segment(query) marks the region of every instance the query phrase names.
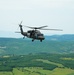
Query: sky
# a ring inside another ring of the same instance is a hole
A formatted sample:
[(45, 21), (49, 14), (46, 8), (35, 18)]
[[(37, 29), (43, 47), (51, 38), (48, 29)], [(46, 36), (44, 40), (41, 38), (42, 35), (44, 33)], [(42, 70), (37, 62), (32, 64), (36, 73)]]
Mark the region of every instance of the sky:
[[(18, 24), (22, 21), (23, 21), (22, 24), (28, 26), (35, 26), (33, 27), (38, 26), (36, 27), (47, 25), (48, 27), (46, 28), (53, 29), (61, 29), (64, 31), (44, 31), (42, 30), (40, 31), (46, 35), (56, 35), (60, 34), (58, 35), (67, 34), (74, 34), (74, 0), (0, 0), (0, 37), (22, 37), (22, 35), (20, 34), (16, 34), (15, 31), (19, 31)], [(30, 30), (30, 29), (23, 27), (24, 31), (26, 31)]]

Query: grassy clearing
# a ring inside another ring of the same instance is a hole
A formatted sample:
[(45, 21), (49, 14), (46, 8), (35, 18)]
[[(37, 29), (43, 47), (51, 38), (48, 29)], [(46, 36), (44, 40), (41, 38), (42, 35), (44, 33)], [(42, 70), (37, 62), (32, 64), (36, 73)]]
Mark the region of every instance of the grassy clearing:
[(22, 68), (18, 67), (20, 68), (13, 68), (13, 71), (11, 72), (0, 72), (0, 75), (74, 75), (74, 70), (67, 68), (57, 68), (51, 71), (49, 70), (45, 70), (39, 67), (28, 67)]
[(11, 72), (0, 72), (0, 75), (13, 75), (13, 73)]
[(51, 75), (66, 75), (73, 74), (74, 72), (74, 70), (66, 68), (57, 68), (53, 70)]
[(32, 72), (39, 73), (41, 75), (50, 75), (48, 74), (53, 75), (73, 75), (74, 74), (74, 70), (66, 68), (57, 68), (51, 71), (49, 70), (44, 70), (39, 68), (35, 68), (34, 67), (30, 68), (23, 68), (31, 72), (32, 74)]
[(20, 70), (16, 68), (13, 68), (13, 74), (16, 75), (25, 75), (23, 74), (25, 73)]
[(60, 58), (63, 60), (74, 60), (74, 58)]
[(62, 64), (56, 63), (46, 60), (40, 59), (36, 59), (37, 61), (41, 61), (45, 63), (51, 64), (55, 65), (59, 67), (64, 67)]
[(67, 74), (70, 75), (74, 75), (74, 73), (70, 73), (72, 74)]
[(23, 68), (31, 73), (35, 73), (41, 75), (47, 75), (51, 73), (53, 71), (47, 70), (43, 70), (42, 68), (36, 67), (31, 67), (29, 68), (27, 68), (29, 67)]

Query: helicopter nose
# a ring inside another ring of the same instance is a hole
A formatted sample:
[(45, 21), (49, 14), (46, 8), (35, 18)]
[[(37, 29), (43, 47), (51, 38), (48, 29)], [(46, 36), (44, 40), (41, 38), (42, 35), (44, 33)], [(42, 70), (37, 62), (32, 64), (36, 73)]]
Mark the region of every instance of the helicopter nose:
[(44, 36), (40, 36), (37, 38), (44, 40), (45, 39)]

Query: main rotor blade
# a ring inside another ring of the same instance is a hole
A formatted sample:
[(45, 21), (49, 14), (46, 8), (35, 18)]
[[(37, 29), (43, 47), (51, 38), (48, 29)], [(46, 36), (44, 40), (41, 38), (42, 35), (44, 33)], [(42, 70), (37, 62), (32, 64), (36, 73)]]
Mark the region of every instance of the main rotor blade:
[(38, 27), (38, 29), (41, 29), (45, 27), (49, 27), (47, 25), (45, 26)]
[(24, 26), (32, 29), (41, 29), (45, 27), (48, 27), (46, 26), (36, 27)]
[(49, 30), (60, 31), (64, 31), (61, 29), (39, 29), (42, 30)]
[(35, 27), (26, 26), (22, 25), (25, 27), (29, 28), (34, 29)]

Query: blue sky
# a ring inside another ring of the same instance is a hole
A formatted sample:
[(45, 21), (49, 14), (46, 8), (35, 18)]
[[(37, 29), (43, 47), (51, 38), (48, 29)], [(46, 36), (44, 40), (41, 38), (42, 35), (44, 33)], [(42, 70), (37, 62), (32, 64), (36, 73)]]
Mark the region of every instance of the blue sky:
[[(17, 30), (18, 26), (18, 24), (22, 21), (24, 22), (22, 23), (23, 25), (34, 26), (34, 27), (37, 26), (37, 27), (39, 26), (48, 25), (48, 28), (60, 29), (64, 29), (63, 30), (62, 32), (58, 31), (40, 31), (46, 35), (63, 34), (74, 34), (74, 0), (0, 0), (0, 37), (4, 37), (8, 36), (9, 37), (14, 36), (12, 37), (17, 37), (17, 35), (19, 35), (20, 38), (21, 36), (20, 34), (15, 34), (15, 30), (16, 31), (19, 31), (19, 29)], [(30, 30), (28, 28), (24, 28), (24, 31)]]

